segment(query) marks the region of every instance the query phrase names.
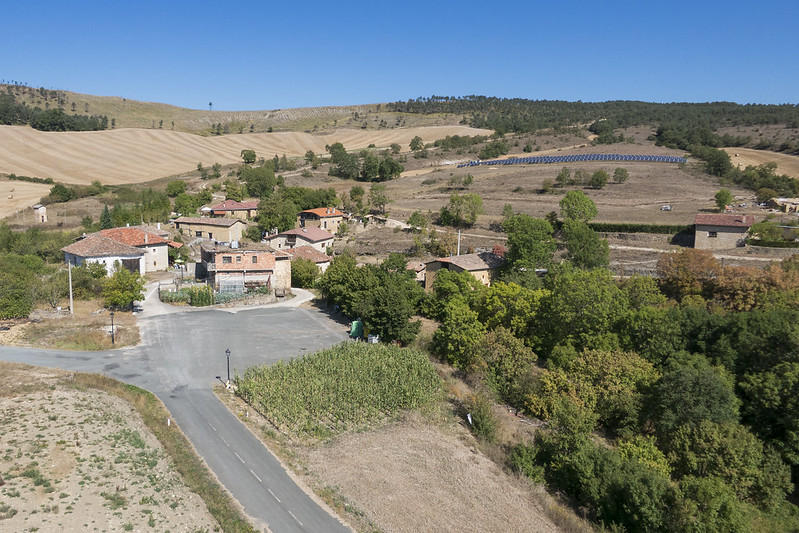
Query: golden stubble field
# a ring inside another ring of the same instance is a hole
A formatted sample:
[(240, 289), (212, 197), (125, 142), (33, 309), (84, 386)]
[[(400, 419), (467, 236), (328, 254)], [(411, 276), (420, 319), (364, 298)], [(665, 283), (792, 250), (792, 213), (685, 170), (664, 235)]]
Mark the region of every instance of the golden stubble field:
[(406, 149), (412, 138), (419, 135), (426, 143), (451, 135), (486, 135), (492, 132), (461, 126), (439, 126), (378, 130), (360, 130), (340, 129), (328, 134), (318, 135), (302, 132), (288, 132), (237, 134), (214, 137), (207, 137), (172, 131), (144, 129), (120, 129), (90, 132), (41, 132), (26, 126), (0, 126), (0, 173), (52, 178), (57, 181), (73, 184), (88, 184), (96, 180), (108, 185), (144, 182), (193, 170), (198, 162), (208, 167), (214, 163), (229, 164), (241, 162), (240, 152), (244, 149), (253, 149), (259, 157), (271, 158), (275, 155), (300, 156), (311, 150), (318, 154), (325, 154), (325, 146), (340, 142), (348, 149), (366, 148), (370, 144), (385, 148), (396, 142)]

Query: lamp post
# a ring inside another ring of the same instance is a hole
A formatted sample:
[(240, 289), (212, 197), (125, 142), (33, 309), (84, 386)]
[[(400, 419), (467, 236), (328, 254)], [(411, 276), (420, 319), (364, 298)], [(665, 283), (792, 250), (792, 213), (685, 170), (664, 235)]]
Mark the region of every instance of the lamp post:
[(111, 326), (111, 340), (113, 346), (115, 343), (114, 322), (114, 312), (112, 311), (110, 312)]
[(227, 359), (227, 385), (229, 388), (230, 384), (230, 352), (229, 348), (225, 350), (225, 352)]

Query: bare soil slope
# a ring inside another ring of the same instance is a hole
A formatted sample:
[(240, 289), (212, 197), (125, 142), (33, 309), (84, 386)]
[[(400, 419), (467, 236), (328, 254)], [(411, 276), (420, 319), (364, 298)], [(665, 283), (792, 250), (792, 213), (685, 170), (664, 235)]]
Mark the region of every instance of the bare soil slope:
[(80, 390), (62, 384), (69, 379), (69, 372), (8, 363), (1, 363), (5, 386), (0, 387), (0, 449), (4, 450), (0, 461), (3, 482), (0, 495), (0, 530), (5, 531), (168, 531), (211, 531), (218, 527), (201, 498), (187, 489), (158, 442), (132, 407), (119, 398), (90, 389)]
[(401, 129), (371, 130), (354, 130), (340, 129), (331, 134), (317, 135), (301, 132), (262, 133), (205, 137), (172, 131), (140, 129), (121, 129), (91, 132), (41, 132), (25, 126), (0, 126), (0, 172), (40, 177), (50, 177), (58, 181), (75, 184), (88, 184), (95, 180), (108, 184), (138, 183), (193, 170), (199, 161), (208, 166), (216, 162), (227, 164), (239, 162), (241, 149), (254, 149), (258, 156), (270, 158), (275, 155), (302, 156), (309, 150), (319, 153), (325, 153), (325, 145), (341, 142), (348, 149), (366, 148), (370, 143), (382, 148), (396, 142), (406, 148), (413, 136), (420, 136), (426, 143), (450, 135), (486, 135), (489, 131), (460, 126), (437, 126)]
[(529, 487), (514, 485), (500, 468), (484, 455), (463, 442), (468, 436), (447, 433), (412, 415), (408, 420), (370, 432), (346, 435), (334, 442), (314, 449), (307, 458), (309, 468), (330, 486), (338, 487), (344, 497), (355, 502), (358, 507), (382, 532), (442, 531), (463, 532), (524, 532), (529, 531), (544, 532), (561, 531), (547, 516), (531, 496)]

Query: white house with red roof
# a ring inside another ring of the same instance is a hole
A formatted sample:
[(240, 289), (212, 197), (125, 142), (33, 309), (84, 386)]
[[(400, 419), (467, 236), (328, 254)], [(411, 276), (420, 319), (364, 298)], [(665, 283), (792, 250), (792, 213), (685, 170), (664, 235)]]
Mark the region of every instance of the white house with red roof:
[(328, 247), (333, 245), (334, 235), (317, 227), (312, 226), (308, 227), (295, 229), (274, 235), (266, 237), (265, 240), (273, 249), (280, 250), (290, 248), (295, 248), (307, 245), (320, 252), (326, 253)]
[(163, 270), (167, 270), (169, 260), (168, 249), (170, 245), (170, 241), (154, 232), (149, 231), (139, 227), (120, 227), (98, 231), (99, 235), (110, 238), (120, 243), (135, 247), (144, 252), (144, 268), (145, 272), (149, 272)]
[(65, 262), (74, 266), (80, 266), (86, 263), (99, 263), (105, 266), (107, 275), (111, 275), (115, 272), (117, 265), (142, 275), (145, 273), (145, 251), (137, 247), (122, 243), (114, 239), (95, 233), (87, 236), (61, 249), (65, 255)]
[(334, 207), (325, 207), (321, 208), (311, 209), (303, 211), (298, 214), (298, 227), (305, 228), (316, 227), (332, 233), (336, 233), (339, 227), (344, 220), (346, 215)]
[(700, 213), (695, 216), (695, 238), (694, 247), (698, 249), (723, 249), (743, 246), (748, 232), (754, 223), (754, 215), (734, 214), (710, 214)]

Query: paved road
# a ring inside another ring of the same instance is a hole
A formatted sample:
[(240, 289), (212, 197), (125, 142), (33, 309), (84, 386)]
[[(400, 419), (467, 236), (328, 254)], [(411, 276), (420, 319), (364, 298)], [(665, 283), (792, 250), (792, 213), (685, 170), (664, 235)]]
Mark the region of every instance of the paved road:
[(227, 368), (226, 349), (230, 349), (231, 376), (249, 366), (273, 362), (317, 350), (345, 339), (346, 330), (319, 311), (290, 306), (304, 298), (298, 299), (286, 306), (269, 306), (239, 310), (209, 310), (182, 312), (153, 300), (150, 293), (139, 321), (143, 342), (139, 347), (99, 352), (71, 352), (28, 349), (0, 346), (0, 359), (85, 372), (99, 372), (152, 391), (164, 402), (178, 424), (223, 484), (243, 506), (246, 513), (257, 521), (256, 526), (276, 532), (322, 531), (326, 532), (349, 531), (339, 520), (317, 504), (295, 484), (277, 460), (245, 426), (219, 402), (211, 390), (218, 376), (226, 379)]

